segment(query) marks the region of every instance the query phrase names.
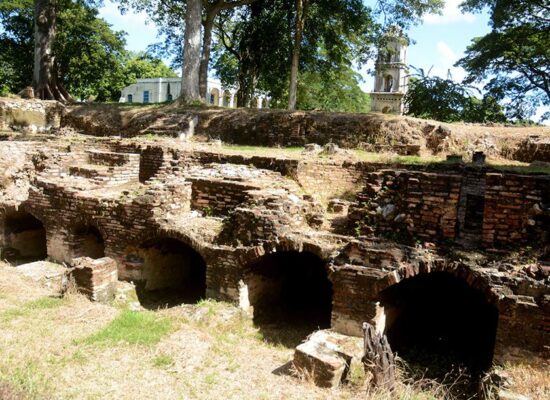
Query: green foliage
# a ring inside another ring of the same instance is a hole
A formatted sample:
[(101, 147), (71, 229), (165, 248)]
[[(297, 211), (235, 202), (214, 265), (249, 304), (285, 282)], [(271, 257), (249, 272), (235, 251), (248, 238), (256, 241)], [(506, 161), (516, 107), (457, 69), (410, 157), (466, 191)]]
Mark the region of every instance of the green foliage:
[[(132, 54), (125, 50), (125, 33), (121, 31), (113, 31), (108, 23), (99, 17), (94, 2), (59, 0), (56, 38), (53, 49), (56, 60), (56, 69), (58, 79), (73, 96), (79, 99), (95, 98), (102, 101), (119, 99), (121, 89), (141, 78), (177, 75), (157, 59), (144, 53)], [(33, 71), (33, 0), (11, 0), (0, 3), (0, 23), (3, 29), (0, 33), (0, 94), (10, 92), (14, 93), (31, 84)]]
[(319, 110), (337, 112), (366, 112), (370, 111), (370, 99), (369, 95), (362, 91), (359, 86), (360, 76), (350, 68), (342, 65), (341, 67), (319, 73), (309, 72), (305, 72), (300, 75), (298, 83), (298, 93), (297, 108), (304, 110)]
[(480, 99), (474, 96), (472, 88), (449, 79), (444, 79), (437, 77), (422, 76), (411, 78), (408, 91), (405, 100), (408, 115), (423, 118), (435, 119), (439, 121), (450, 122), (460, 121), (481, 123), (486, 122), (506, 122), (506, 117), (496, 99), (487, 95)]
[(85, 344), (96, 344), (115, 345), (121, 343), (144, 345), (153, 345), (157, 343), (167, 334), (172, 330), (172, 325), (171, 320), (158, 316), (151, 312), (140, 312), (123, 310), (120, 315), (99, 332), (83, 340)]
[[(477, 82), (484, 82), (486, 91), (497, 100), (503, 102), (508, 116), (513, 119), (522, 120), (530, 118), (541, 105), (550, 105), (550, 22), (547, 16), (549, 8), (545, 3), (537, 0), (518, 1), (510, 0), (468, 0), (462, 5), (465, 11), (479, 11), (490, 8), (492, 31), (485, 36), (474, 38), (464, 57), (456, 63), (468, 71), (466, 83)], [(550, 118), (548, 112), (542, 119)]]

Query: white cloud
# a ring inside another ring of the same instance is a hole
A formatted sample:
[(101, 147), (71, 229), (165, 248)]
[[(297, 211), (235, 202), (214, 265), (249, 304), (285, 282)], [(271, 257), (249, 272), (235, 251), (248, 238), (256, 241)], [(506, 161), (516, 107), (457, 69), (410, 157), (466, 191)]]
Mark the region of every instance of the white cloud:
[(447, 0), (441, 15), (435, 14), (429, 14), (424, 17), (424, 22), (428, 24), (446, 24), (450, 23), (459, 22), (471, 23), (475, 21), (476, 16), (470, 13), (462, 13), (458, 6), (464, 1), (462, 0)]
[(103, 18), (113, 25), (122, 25), (126, 26), (147, 25), (151, 23), (150, 19), (145, 12), (141, 12), (137, 13), (130, 10), (123, 15), (119, 11), (117, 4), (110, 1), (105, 1), (104, 6), (99, 9), (99, 16)]
[(442, 78), (447, 78), (449, 71), (454, 81), (462, 81), (466, 75), (466, 73), (464, 69), (460, 67), (454, 67), (455, 62), (461, 57), (444, 41), (440, 41), (436, 44), (436, 48), (438, 56), (437, 62), (432, 69), (429, 76), (438, 76)]

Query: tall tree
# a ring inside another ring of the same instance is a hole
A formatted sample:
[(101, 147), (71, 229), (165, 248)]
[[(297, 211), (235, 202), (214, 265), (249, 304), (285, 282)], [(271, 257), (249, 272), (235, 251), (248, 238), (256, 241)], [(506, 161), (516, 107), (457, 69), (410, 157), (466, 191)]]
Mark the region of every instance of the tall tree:
[(201, 48), (201, 24), (202, 0), (187, 0), (187, 6), (185, 22), (184, 44), (183, 55), (182, 79), (181, 92), (181, 100), (187, 103), (200, 100), (199, 79), (200, 56)]
[(305, 16), (307, 15), (307, 8), (309, 4), (309, 0), (296, 0), (295, 30), (294, 35), (294, 41), (291, 61), (289, 94), (288, 105), (288, 110), (295, 110), (296, 108), (299, 64), (303, 33), (305, 20)]
[[(486, 91), (505, 105), (508, 115), (515, 119), (526, 119), (531, 117), (540, 105), (550, 105), (550, 17), (550, 6), (546, 0), (527, 0), (523, 1), (505, 0), (467, 0), (462, 5), (464, 11), (478, 11), (488, 8), (491, 15), (491, 32), (484, 36), (473, 39), (472, 44), (467, 48), (465, 56), (456, 64), (465, 68), (468, 73), (465, 83), (484, 82)], [(549, 112), (543, 118), (549, 118)]]
[(253, 3), (255, 0), (202, 0), (204, 9), (203, 28), (203, 43), (200, 66), (199, 79), (200, 94), (203, 99), (207, 99), (207, 88), (208, 72), (212, 42), (212, 36), (215, 19), (221, 11), (246, 5)]
[(56, 16), (57, 12), (56, 5), (56, 0), (34, 0), (34, 61), (33, 84), (36, 97), (43, 99), (53, 100), (53, 99), (64, 102), (71, 100), (71, 96), (66, 91), (61, 84), (58, 83), (55, 69), (55, 58), (52, 50), (56, 32)]

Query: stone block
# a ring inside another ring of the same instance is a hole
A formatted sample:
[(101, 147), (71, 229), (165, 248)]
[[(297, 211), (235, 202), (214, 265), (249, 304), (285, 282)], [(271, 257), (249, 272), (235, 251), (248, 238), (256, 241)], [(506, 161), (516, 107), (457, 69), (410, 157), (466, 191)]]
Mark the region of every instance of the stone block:
[(70, 277), (74, 280), (76, 287), (79, 292), (84, 294), (93, 301), (108, 302), (114, 299), (118, 277), (117, 265), (115, 261), (109, 257), (105, 257), (98, 259), (92, 259), (88, 257), (74, 258), (71, 262), (73, 268), (70, 273)]
[(338, 387), (346, 378), (353, 358), (361, 359), (362, 355), (362, 342), (360, 338), (354, 338), (343, 335), (327, 330), (322, 330), (314, 333), (303, 343), (296, 347), (294, 358), (294, 366), (300, 372), (311, 378), (317, 386), (331, 388)]

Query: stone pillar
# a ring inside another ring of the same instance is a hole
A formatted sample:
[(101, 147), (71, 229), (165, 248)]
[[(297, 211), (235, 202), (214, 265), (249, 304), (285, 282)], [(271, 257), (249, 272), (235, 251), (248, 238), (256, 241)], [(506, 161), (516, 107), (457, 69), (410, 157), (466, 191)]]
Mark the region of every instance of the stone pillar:
[(257, 101), (257, 107), (258, 109), (262, 109), (263, 99), (262, 97), (259, 97)]
[(230, 95), (230, 99), (229, 106), (230, 108), (234, 108), (236, 107), (235, 102), (235, 93), (231, 93)]

